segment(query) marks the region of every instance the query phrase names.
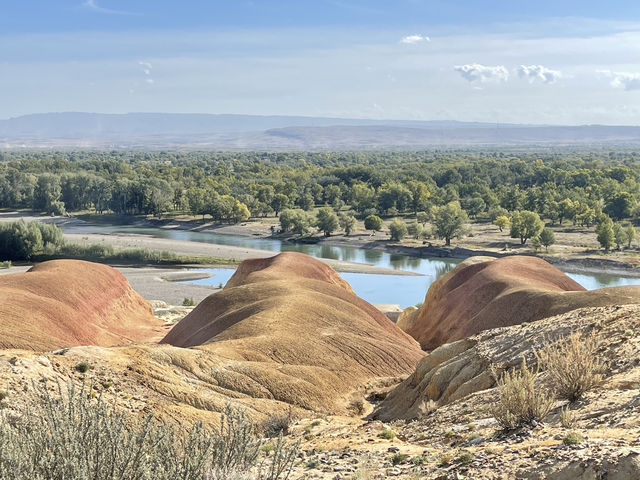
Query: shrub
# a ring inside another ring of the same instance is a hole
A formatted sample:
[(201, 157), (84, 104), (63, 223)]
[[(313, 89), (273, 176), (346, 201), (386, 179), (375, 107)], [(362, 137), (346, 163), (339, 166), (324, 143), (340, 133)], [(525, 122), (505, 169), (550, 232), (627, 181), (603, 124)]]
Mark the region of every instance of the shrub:
[(579, 333), (572, 333), (569, 337), (547, 345), (541, 352), (536, 352), (540, 365), (545, 368), (550, 378), (554, 391), (558, 398), (574, 401), (578, 399), (601, 383), (604, 365), (596, 355), (598, 343), (593, 333), (583, 338)]
[(575, 426), (576, 420), (575, 416), (571, 410), (567, 406), (561, 410), (560, 415), (560, 423), (562, 427), (567, 428), (571, 428)]
[(535, 379), (537, 372), (529, 369), (523, 358), (521, 369), (507, 372), (498, 381), (499, 400), (491, 408), (491, 412), (501, 426), (508, 430), (530, 424), (534, 421), (542, 421), (549, 413), (553, 405), (553, 400), (548, 391), (537, 388), (535, 384)]
[(392, 456), (391, 461), (392, 465), (396, 466), (397, 465), (406, 462), (408, 458), (408, 455), (399, 453), (397, 453)]
[(196, 303), (192, 297), (184, 297), (182, 304), (184, 306), (195, 306), (196, 304)]
[(8, 480), (29, 480), (33, 479), (62, 480), (80, 479), (107, 480), (117, 479), (124, 480), (197, 480), (246, 479), (275, 480), (288, 477), (298, 452), (298, 444), (287, 444), (280, 436), (275, 444), (273, 453), (268, 459), (260, 460), (261, 441), (254, 436), (255, 425), (249, 423), (245, 414), (228, 406), (218, 428), (206, 429), (200, 422), (184, 429), (160, 422), (150, 416), (138, 422), (114, 410), (100, 397), (92, 399), (85, 384), (80, 388), (69, 387), (65, 393), (59, 385), (57, 392), (52, 394), (45, 384), (39, 387), (40, 401), (33, 410), (22, 416), (8, 420), (6, 415), (0, 414), (0, 478)]
[(578, 434), (574, 432), (570, 432), (564, 437), (562, 441), (564, 445), (570, 446), (573, 445), (577, 445), (583, 442), (584, 440), (585, 439)]
[(12, 262), (10, 261), (2, 261), (4, 262), (0, 262), (0, 268), (7, 269), (11, 267), (12, 266)]
[(405, 237), (406, 237), (408, 232), (406, 224), (402, 221), (398, 219), (394, 219), (390, 224), (389, 227), (391, 238), (391, 240), (396, 241), (401, 241)]
[(393, 440), (395, 437), (395, 433), (391, 430), (387, 428), (387, 429), (382, 430), (378, 435), (379, 438), (382, 438), (388, 440)]
[(290, 426), (292, 422), (292, 413), (290, 409), (286, 414), (271, 414), (263, 423), (262, 429), (265, 436), (269, 438), (274, 438), (280, 435), (288, 435)]
[(472, 462), (474, 458), (473, 454), (469, 452), (462, 452), (457, 458), (456, 456), (455, 462), (464, 465)]
[(83, 361), (75, 365), (75, 370), (81, 373), (85, 373), (89, 371), (92, 367), (88, 362)]

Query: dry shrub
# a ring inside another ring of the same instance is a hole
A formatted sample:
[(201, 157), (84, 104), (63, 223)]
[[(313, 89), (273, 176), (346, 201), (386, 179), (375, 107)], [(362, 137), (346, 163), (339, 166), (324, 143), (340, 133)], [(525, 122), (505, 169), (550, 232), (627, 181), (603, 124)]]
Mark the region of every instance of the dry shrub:
[(288, 435), (290, 427), (294, 420), (293, 417), (293, 413), (290, 408), (286, 413), (275, 413), (269, 416), (262, 424), (262, 430), (265, 436), (269, 438), (275, 438), (281, 435), (284, 436)]
[(535, 384), (536, 371), (530, 370), (524, 358), (520, 369), (507, 372), (498, 380), (499, 400), (491, 408), (491, 413), (503, 428), (509, 430), (530, 424), (534, 421), (542, 421), (549, 414), (554, 402), (552, 396), (544, 389), (538, 388)]
[(114, 409), (100, 397), (93, 398), (91, 386), (74, 387), (70, 385), (66, 392), (60, 387), (52, 394), (45, 384), (37, 386), (40, 398), (38, 405), (21, 416), (13, 418), (0, 413), (0, 479), (5, 480), (70, 480), (75, 479), (110, 480), (191, 480), (234, 479), (287, 480), (299, 450), (299, 443), (289, 444), (280, 435), (271, 456), (261, 458), (260, 451), (263, 441), (254, 435), (255, 428), (244, 412), (228, 407), (218, 428), (209, 429), (199, 422), (184, 428), (161, 422), (150, 416), (140, 421)]
[(560, 339), (554, 343), (546, 345), (542, 350), (536, 353), (540, 366), (547, 371), (554, 392), (558, 398), (574, 401), (579, 399), (587, 392), (595, 388), (602, 382), (605, 365), (597, 356), (598, 342), (594, 333), (584, 337), (575, 331), (567, 338)]

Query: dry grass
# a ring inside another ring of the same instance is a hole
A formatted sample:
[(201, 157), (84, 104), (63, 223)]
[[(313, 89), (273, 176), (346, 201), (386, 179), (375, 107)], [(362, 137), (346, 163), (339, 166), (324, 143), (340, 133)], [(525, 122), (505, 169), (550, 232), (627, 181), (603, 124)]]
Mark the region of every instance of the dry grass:
[(554, 402), (549, 392), (536, 386), (535, 378), (538, 371), (531, 371), (523, 358), (521, 369), (507, 372), (498, 380), (499, 400), (491, 408), (491, 413), (503, 428), (509, 430), (530, 424), (534, 421), (542, 421), (549, 414)]
[(561, 339), (554, 343), (548, 345), (536, 354), (540, 365), (546, 370), (554, 392), (558, 398), (574, 401), (579, 399), (587, 392), (595, 388), (602, 382), (605, 365), (597, 356), (598, 342), (594, 333), (584, 337), (578, 333), (573, 332), (569, 337)]

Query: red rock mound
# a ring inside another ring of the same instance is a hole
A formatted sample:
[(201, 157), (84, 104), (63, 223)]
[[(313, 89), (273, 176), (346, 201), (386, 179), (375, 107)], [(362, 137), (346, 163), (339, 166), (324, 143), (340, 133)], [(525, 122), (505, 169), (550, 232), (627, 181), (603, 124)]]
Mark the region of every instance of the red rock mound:
[(523, 256), (509, 256), (496, 259), (467, 259), (446, 275), (430, 286), (421, 308), (413, 317), (406, 331), (420, 342), (424, 349), (431, 350), (442, 344), (470, 336), (484, 330), (534, 321), (580, 308), (640, 302), (640, 287), (617, 287), (588, 291), (549, 263), (537, 257)]
[(0, 275), (0, 348), (17, 348), (43, 351), (78, 345), (100, 345), (105, 346), (150, 340), (159, 336), (161, 323), (154, 317), (148, 303), (131, 289), (126, 279), (117, 270), (105, 265), (73, 260), (56, 260), (42, 263), (33, 267), (26, 273)]
[(182, 347), (197, 347), (231, 360), (218, 370), (216, 381), (220, 387), (249, 394), (254, 397), (272, 398), (314, 409), (334, 410), (344, 403), (348, 394), (376, 377), (404, 375), (411, 372), (423, 354), (416, 342), (398, 328), (382, 313), (355, 295), (349, 285), (327, 265), (307, 255), (288, 252), (266, 259), (254, 259), (244, 261), (222, 291), (209, 296), (167, 334), (162, 342)]

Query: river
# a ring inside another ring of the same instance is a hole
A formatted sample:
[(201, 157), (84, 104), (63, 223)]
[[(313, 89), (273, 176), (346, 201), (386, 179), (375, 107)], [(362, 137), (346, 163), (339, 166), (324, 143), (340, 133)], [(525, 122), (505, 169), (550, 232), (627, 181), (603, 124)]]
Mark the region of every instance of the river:
[[(461, 260), (444, 258), (422, 258), (348, 246), (334, 246), (314, 244), (298, 244), (272, 239), (151, 227), (96, 225), (62, 227), (67, 233), (123, 233), (148, 235), (161, 238), (236, 246), (279, 252), (284, 251), (297, 251), (319, 258), (326, 258), (352, 262), (371, 264), (377, 266), (420, 273), (422, 276), (389, 275), (350, 273), (342, 273), (341, 276), (350, 283), (355, 292), (364, 299), (372, 303), (382, 303), (397, 304), (403, 307), (414, 305), (422, 301), (429, 286), (435, 279), (455, 266)], [(605, 287), (640, 284), (640, 278), (606, 274), (569, 273), (566, 274), (589, 290)], [(232, 269), (215, 268), (211, 269), (197, 269), (213, 274), (208, 278), (189, 283), (217, 285), (225, 283), (233, 273)]]

